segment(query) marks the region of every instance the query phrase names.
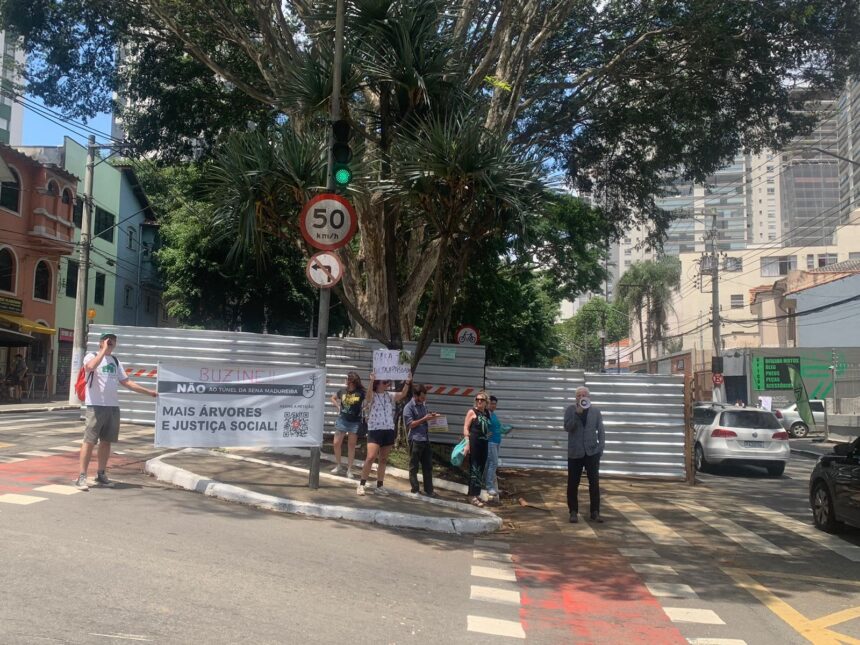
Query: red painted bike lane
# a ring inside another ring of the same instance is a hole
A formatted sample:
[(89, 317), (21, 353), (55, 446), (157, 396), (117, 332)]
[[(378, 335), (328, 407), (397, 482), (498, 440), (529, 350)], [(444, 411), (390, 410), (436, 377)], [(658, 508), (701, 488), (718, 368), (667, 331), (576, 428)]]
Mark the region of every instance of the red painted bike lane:
[(688, 642), (673, 624), (623, 556), (611, 547), (579, 541), (575, 543), (540, 544), (532, 547), (525, 543), (512, 545), (514, 567), (521, 596), (520, 618), (528, 639), (547, 643), (632, 644), (684, 644)]
[[(13, 463), (0, 464), (0, 494), (8, 493), (27, 494), (37, 487), (52, 484), (72, 485), (77, 476), (79, 469), (79, 454), (75, 452), (58, 454), (45, 457), (36, 457)], [(116, 456), (112, 456), (109, 465), (109, 471), (123, 466), (136, 460)], [(91, 472), (95, 465), (95, 455), (91, 463)]]

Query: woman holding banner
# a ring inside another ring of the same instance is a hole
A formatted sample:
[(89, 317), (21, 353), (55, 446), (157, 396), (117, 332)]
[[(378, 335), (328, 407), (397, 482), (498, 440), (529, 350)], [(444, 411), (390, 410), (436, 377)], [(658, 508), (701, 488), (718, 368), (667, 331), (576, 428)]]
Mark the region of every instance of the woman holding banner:
[(360, 482), (357, 488), (357, 494), (361, 496), (366, 495), (366, 484), (373, 462), (378, 458), (376, 491), (381, 494), (388, 494), (383, 488), (384, 475), (388, 457), (394, 445), (396, 437), (395, 422), (396, 403), (408, 397), (411, 386), (411, 376), (405, 381), (401, 390), (396, 393), (386, 391), (392, 382), (388, 380), (377, 381), (374, 372), (370, 374), (370, 390), (367, 396), (365, 406), (369, 409), (368, 422), (367, 456), (362, 470)]
[[(335, 423), (335, 433), (333, 443), (333, 450), (337, 466), (331, 472), (340, 475), (346, 475), (349, 479), (353, 479), (352, 469), (355, 455), (355, 451), (365, 395), (365, 391), (358, 373), (352, 371), (347, 374), (346, 388), (339, 391), (330, 398), (338, 411), (338, 417)], [(341, 465), (342, 447), (344, 435), (348, 436), (348, 459), (346, 467)]]

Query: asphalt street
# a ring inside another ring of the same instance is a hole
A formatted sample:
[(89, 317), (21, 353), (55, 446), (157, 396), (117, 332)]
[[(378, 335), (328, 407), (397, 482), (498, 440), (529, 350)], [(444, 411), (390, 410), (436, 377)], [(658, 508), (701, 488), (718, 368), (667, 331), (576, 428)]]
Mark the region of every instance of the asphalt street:
[(290, 643), (294, 642), (421, 643), (581, 642), (586, 643), (860, 643), (860, 530), (831, 537), (812, 528), (806, 490), (813, 459), (795, 457), (783, 477), (769, 478), (763, 469), (737, 467), (699, 475), (698, 485), (633, 481), (604, 481), (604, 524), (568, 524), (561, 473), (512, 473), (503, 484), (521, 493), (533, 506), (507, 505), (499, 511), (507, 523), (504, 531), (480, 540), (269, 513), (166, 487), (142, 474), (142, 462), (154, 455), (151, 429), (127, 426), (111, 473), (118, 487), (71, 493), (67, 487), (76, 473), (75, 441), (82, 437), (77, 412), (0, 416), (0, 643)]

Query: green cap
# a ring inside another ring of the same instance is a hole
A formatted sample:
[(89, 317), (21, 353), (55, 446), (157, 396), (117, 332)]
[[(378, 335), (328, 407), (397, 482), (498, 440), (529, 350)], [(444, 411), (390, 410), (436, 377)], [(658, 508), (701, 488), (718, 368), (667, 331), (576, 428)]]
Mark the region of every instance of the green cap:
[(112, 333), (104, 333), (100, 336), (99, 341), (111, 338), (115, 340), (117, 338), (116, 334)]

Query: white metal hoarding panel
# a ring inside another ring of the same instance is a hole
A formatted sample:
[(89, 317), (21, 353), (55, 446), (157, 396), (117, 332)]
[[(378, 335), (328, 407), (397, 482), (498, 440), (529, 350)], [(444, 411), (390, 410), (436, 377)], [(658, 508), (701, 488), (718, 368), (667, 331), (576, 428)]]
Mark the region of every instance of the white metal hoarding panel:
[(155, 445), (165, 447), (312, 447), (322, 445), (322, 419), (325, 403), (325, 369), (300, 369), (265, 366), (239, 366), (221, 361), (191, 367), (181, 364), (159, 362), (158, 367), (158, 399), (156, 405)]

